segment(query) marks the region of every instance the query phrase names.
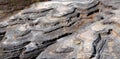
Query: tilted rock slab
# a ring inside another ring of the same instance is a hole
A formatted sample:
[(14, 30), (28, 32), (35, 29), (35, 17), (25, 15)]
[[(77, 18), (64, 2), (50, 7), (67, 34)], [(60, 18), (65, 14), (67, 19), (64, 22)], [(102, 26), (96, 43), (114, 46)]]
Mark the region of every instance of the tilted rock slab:
[[(115, 7), (116, 3), (112, 3), (106, 4), (105, 0), (73, 0), (75, 1), (69, 0), (52, 0), (54, 1), (42, 2), (31, 5), (31, 7), (23, 10), (15, 15), (10, 17), (7, 21), (0, 22), (0, 59), (119, 59), (120, 57), (120, 46), (119, 48), (120, 42), (120, 33), (119, 35), (120, 27), (120, 23), (119, 19), (120, 13), (120, 9)], [(120, 1), (117, 1), (118, 4)], [(113, 2), (117, 0), (112, 1)]]

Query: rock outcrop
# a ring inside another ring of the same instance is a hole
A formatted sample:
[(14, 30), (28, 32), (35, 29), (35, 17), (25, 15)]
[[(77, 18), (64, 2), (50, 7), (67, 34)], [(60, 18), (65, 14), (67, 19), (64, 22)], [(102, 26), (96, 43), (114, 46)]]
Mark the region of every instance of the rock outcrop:
[(29, 5), (35, 3), (36, 2), (49, 1), (47, 0), (0, 0), (0, 21), (2, 21), (9, 17), (10, 16), (15, 14), (21, 10), (25, 8), (29, 7)]
[(120, 23), (119, 19), (120, 15), (120, 11), (119, 7), (120, 1), (118, 0), (111, 0), (113, 1), (107, 0), (73, 0), (75, 1), (69, 0), (52, 0), (52, 1), (36, 3), (30, 6), (30, 8), (25, 9), (21, 11), (13, 16), (2, 22), (0, 22), (0, 59), (119, 59), (120, 57), (120, 46), (119, 48), (120, 42), (120, 36), (119, 32), (120, 28)]

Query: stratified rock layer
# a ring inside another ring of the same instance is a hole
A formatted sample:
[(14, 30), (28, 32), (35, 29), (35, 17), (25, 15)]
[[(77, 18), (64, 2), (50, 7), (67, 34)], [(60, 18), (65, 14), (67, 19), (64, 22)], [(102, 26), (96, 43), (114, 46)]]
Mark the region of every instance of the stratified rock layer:
[(105, 0), (99, 0), (101, 1), (95, 0), (73, 0), (75, 1), (69, 0), (55, 0), (51, 1), (38, 3), (31, 5), (31, 7), (23, 10), (17, 14), (14, 14), (16, 15), (9, 17), (7, 21), (0, 22), (0, 59), (119, 59), (120, 53), (120, 46), (119, 48), (120, 42), (120, 33), (119, 35), (120, 27), (120, 23), (119, 19), (120, 15), (120, 9), (115, 7), (119, 4), (115, 4), (115, 3), (119, 3), (120, 1), (116, 0), (115, 0), (111, 2), (107, 2), (110, 4), (106, 4)]

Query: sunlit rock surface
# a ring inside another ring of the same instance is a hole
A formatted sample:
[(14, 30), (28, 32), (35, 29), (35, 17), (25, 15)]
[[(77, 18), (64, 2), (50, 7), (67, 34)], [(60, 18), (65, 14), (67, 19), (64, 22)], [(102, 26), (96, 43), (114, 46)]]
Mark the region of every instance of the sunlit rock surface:
[(16, 14), (6, 19), (9, 19), (1, 22), (0, 23), (0, 59), (119, 59), (120, 57), (120, 30), (120, 11), (119, 7), (115, 7), (119, 5), (120, 1), (118, 0), (112, 0), (110, 3), (110, 0), (73, 0), (75, 1), (69, 0), (51, 0), (53, 1), (42, 2), (36, 3), (30, 6), (31, 7), (23, 10), (22, 10)]

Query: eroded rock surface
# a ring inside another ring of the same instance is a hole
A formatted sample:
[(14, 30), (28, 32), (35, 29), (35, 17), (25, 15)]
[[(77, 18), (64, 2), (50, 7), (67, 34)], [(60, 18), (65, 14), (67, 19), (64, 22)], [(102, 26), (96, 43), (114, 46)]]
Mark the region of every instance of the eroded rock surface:
[(13, 16), (12, 16), (6, 21), (0, 22), (0, 58), (3, 59), (119, 59), (120, 53), (119, 51), (120, 47), (119, 48), (120, 42), (120, 35), (119, 33), (120, 29), (120, 23), (119, 19), (120, 13), (120, 9), (115, 7), (120, 3), (120, 1), (118, 0), (114, 0), (111, 2), (107, 0), (73, 0), (75, 1), (69, 0), (51, 0), (53, 1), (43, 2), (37, 3), (30, 6), (30, 8), (25, 9), (21, 11)]

